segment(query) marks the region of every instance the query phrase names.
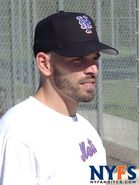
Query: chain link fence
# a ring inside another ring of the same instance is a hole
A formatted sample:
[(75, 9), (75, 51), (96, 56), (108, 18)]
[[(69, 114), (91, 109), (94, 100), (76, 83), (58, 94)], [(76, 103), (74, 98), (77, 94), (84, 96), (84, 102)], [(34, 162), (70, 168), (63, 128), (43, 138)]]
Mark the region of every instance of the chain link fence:
[(118, 49), (119, 51), (119, 55), (115, 57), (106, 55), (102, 55), (100, 62), (100, 70), (98, 80), (98, 85), (96, 93), (96, 97), (94, 101), (86, 104), (81, 103), (78, 111), (88, 119), (98, 131), (105, 145), (109, 164), (133, 164), (138, 165), (139, 158), (138, 113), (138, 108), (137, 81), (137, 58), (136, 53), (137, 49), (136, 42), (136, 0), (0, 0), (0, 51), (0, 115), (2, 116), (9, 108), (33, 94), (38, 86), (38, 71), (36, 68), (35, 61), (32, 50), (34, 29), (37, 22), (41, 19), (59, 10), (83, 12), (91, 16), (96, 23), (100, 39), (104, 42)]

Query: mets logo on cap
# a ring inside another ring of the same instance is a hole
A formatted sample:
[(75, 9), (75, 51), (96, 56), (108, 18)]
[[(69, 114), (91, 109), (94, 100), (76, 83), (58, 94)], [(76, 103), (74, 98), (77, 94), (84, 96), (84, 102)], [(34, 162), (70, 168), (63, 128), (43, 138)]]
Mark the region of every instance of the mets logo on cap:
[(84, 16), (77, 16), (76, 19), (80, 21), (79, 22), (81, 29), (85, 30), (85, 32), (89, 34), (92, 33), (92, 29), (91, 31), (92, 27), (91, 22), (89, 20), (87, 16), (83, 15)]

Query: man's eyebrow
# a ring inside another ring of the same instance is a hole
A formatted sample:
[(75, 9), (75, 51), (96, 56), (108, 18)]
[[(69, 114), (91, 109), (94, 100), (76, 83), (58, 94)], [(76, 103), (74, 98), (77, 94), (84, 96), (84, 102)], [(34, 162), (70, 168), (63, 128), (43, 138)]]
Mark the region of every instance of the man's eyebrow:
[(79, 60), (83, 58), (81, 57), (71, 57), (67, 60), (70, 61)]

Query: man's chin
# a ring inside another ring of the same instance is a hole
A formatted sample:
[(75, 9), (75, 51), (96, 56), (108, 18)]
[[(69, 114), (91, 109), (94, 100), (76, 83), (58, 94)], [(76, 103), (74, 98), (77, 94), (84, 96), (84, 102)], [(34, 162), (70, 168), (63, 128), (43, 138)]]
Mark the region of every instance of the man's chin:
[(80, 97), (80, 102), (87, 102), (85, 103), (90, 102), (95, 98), (93, 97), (95, 97), (93, 93), (92, 95), (88, 96), (90, 95), (86, 96), (84, 96)]

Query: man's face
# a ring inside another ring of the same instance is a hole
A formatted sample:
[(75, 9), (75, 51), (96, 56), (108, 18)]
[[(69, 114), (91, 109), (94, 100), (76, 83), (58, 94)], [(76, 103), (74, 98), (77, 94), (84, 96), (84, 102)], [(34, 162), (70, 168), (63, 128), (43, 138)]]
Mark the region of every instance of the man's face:
[(53, 54), (52, 59), (52, 74), (50, 78), (51, 82), (53, 86), (58, 92), (62, 96), (73, 100), (77, 102), (87, 102), (91, 101), (94, 97), (94, 91), (96, 84), (96, 79), (98, 72), (98, 60), (100, 56), (100, 54), (98, 53), (94, 53), (87, 56), (81, 57), (66, 57), (55, 54)]

